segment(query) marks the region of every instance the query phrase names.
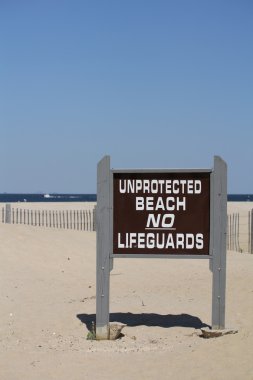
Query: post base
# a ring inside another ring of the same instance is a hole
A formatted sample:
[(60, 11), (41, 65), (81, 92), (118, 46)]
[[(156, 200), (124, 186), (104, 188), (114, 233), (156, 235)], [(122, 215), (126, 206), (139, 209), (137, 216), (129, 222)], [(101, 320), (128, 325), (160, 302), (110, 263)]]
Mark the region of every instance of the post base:
[(234, 329), (210, 329), (207, 327), (203, 328), (201, 328), (201, 332), (200, 336), (207, 339), (212, 338), (214, 338), (230, 334), (234, 334), (238, 333), (238, 330)]
[(106, 326), (96, 326), (96, 340), (108, 340), (109, 338), (109, 325), (104, 325)]

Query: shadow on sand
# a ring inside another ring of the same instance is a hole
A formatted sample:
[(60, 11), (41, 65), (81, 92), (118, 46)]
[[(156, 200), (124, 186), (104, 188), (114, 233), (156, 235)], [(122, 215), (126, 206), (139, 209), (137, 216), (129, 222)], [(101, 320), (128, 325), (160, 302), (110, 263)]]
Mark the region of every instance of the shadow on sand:
[[(145, 325), (146, 326), (154, 326), (166, 328), (177, 327), (185, 327), (198, 329), (211, 326), (204, 323), (197, 317), (187, 314), (172, 315), (170, 314), (166, 315), (162, 315), (153, 313), (143, 313), (139, 314), (127, 313), (110, 313), (110, 322), (120, 322), (132, 327), (137, 326)], [(92, 322), (96, 321), (96, 314), (78, 314), (77, 317), (81, 322), (85, 324), (88, 330), (91, 330)]]

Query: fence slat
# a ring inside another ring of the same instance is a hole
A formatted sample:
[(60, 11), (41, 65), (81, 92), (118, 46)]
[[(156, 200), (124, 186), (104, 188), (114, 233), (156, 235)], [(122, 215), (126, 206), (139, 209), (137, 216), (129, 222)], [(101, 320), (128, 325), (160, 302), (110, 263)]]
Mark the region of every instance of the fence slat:
[[(34, 226), (56, 228), (65, 229), (69, 229), (81, 231), (96, 231), (96, 221), (95, 208), (86, 210), (57, 210), (25, 209), (18, 207), (10, 207), (8, 212), (7, 204), (5, 207), (2, 207), (0, 218), (0, 222), (7, 223), (7, 216), (9, 212), (9, 217), (10, 223), (15, 224), (21, 224)], [(236, 227), (237, 234), (238, 236), (238, 227)], [(229, 248), (229, 239), (227, 242)], [(238, 223), (238, 220), (235, 221)], [(235, 234), (235, 231), (232, 232)], [(229, 222), (229, 216), (228, 219)]]
[(251, 226), (250, 241), (251, 239), (250, 253), (252, 253), (253, 255), (253, 208), (251, 211), (251, 221), (250, 219)]
[(11, 223), (11, 206), (10, 204), (6, 204), (5, 207), (5, 223)]
[(89, 231), (93, 230), (92, 229), (91, 216), (91, 212), (89, 209)]
[(96, 206), (94, 206), (93, 211), (93, 231), (96, 231)]

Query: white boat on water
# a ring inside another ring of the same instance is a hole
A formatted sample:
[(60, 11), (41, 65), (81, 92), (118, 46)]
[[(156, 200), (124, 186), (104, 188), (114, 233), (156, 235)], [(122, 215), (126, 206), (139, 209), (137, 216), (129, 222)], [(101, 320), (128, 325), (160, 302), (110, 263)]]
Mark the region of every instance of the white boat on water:
[(49, 194), (44, 194), (44, 198), (51, 198), (51, 195)]

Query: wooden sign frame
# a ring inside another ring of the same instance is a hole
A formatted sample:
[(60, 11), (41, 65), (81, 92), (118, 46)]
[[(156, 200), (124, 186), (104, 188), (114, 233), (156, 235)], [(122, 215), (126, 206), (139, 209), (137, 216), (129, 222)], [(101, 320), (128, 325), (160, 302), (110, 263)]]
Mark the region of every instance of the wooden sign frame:
[[(113, 267), (113, 259), (126, 257), (137, 258), (146, 258), (209, 259), (210, 267), (212, 274), (212, 329), (225, 329), (225, 299), (226, 277), (226, 234), (227, 212), (227, 165), (219, 156), (214, 156), (214, 165), (212, 169), (126, 169), (110, 170), (110, 157), (106, 156), (98, 163), (97, 174), (97, 202), (96, 215), (97, 237), (97, 248), (96, 281), (97, 290), (96, 295), (96, 335), (97, 339), (109, 339), (109, 304), (110, 272)], [(114, 173), (210, 173), (210, 212), (209, 251), (202, 255), (196, 254), (185, 254), (185, 252), (180, 252), (180, 254), (141, 254), (137, 252), (129, 254), (114, 254), (113, 249), (113, 177)]]

